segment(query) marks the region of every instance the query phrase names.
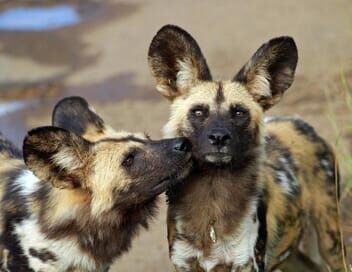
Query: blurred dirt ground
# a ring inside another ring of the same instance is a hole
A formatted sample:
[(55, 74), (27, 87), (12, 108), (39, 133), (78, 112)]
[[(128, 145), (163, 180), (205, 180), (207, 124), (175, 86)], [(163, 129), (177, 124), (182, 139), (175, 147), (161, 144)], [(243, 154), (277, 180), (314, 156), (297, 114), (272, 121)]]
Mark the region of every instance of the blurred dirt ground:
[[(345, 155), (352, 152), (352, 112), (348, 110), (340, 78), (342, 73), (346, 74), (347, 79), (352, 85), (352, 2), (345, 0), (299, 0), (291, 2), (278, 0), (258, 1), (142, 1), (45, 1), (36, 1), (0, 1), (0, 11), (16, 5), (34, 5), (38, 2), (46, 5), (59, 2), (69, 3), (77, 7), (83, 19), (81, 24), (53, 31), (35, 32), (13, 32), (0, 31), (0, 107), (12, 101), (26, 101), (25, 109), (0, 114), (0, 130), (20, 146), (26, 130), (36, 126), (49, 124), (52, 107), (59, 98), (68, 95), (80, 95), (86, 97), (107, 122), (115, 128), (133, 131), (146, 131), (155, 138), (161, 137), (160, 130), (168, 117), (168, 102), (159, 97), (153, 87), (154, 83), (147, 66), (147, 50), (152, 37), (161, 26), (168, 23), (180, 25), (192, 33), (200, 45), (215, 78), (231, 78), (241, 66), (261, 44), (272, 37), (280, 35), (292, 35), (298, 44), (300, 58), (295, 82), (281, 103), (268, 113), (286, 115), (298, 114), (315, 126), (320, 133), (332, 143), (338, 143), (342, 161)], [(166, 212), (165, 201), (161, 199), (160, 212), (148, 232), (144, 231), (133, 243), (133, 249), (120, 259), (110, 271), (137, 271), (152, 272), (172, 271), (168, 256), (165, 221)], [(352, 249), (352, 212), (349, 208), (352, 202), (346, 191), (343, 200), (343, 219), (347, 249)], [(348, 172), (342, 171), (345, 178)]]

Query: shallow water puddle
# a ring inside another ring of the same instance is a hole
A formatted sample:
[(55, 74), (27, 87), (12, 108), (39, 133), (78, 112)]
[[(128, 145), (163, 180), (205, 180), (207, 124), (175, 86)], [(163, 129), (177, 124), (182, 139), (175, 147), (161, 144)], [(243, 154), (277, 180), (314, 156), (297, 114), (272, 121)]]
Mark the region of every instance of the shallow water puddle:
[(38, 31), (51, 30), (79, 23), (81, 20), (80, 14), (78, 12), (73, 6), (67, 5), (56, 5), (58, 6), (42, 7), (19, 7), (8, 9), (0, 13), (0, 30), (13, 31)]
[(29, 104), (23, 101), (12, 101), (10, 102), (0, 102), (0, 117), (13, 112), (23, 109)]

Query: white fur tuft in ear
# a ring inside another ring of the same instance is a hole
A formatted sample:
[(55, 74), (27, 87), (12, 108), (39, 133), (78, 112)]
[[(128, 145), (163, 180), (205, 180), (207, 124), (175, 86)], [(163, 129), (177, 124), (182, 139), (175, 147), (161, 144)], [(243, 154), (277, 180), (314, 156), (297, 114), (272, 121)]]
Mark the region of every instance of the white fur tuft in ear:
[(157, 84), (156, 88), (158, 92), (160, 92), (163, 96), (167, 97), (171, 97), (170, 94), (170, 89), (169, 85), (158, 83), (160, 84)]
[(251, 90), (252, 88), (252, 93), (255, 95), (266, 97), (271, 97), (272, 93), (271, 94), (270, 83), (270, 76), (268, 75), (264, 75), (258, 74), (250, 85)]
[(71, 171), (81, 168), (84, 166), (83, 159), (78, 156), (80, 155), (70, 148), (62, 148), (61, 150), (52, 156), (53, 163), (57, 165), (62, 169), (66, 170)]
[(177, 87), (182, 90), (187, 90), (194, 85), (195, 80), (196, 82), (197, 76), (197, 72), (195, 68), (194, 70), (194, 66), (190, 58), (186, 58), (182, 60), (177, 60), (178, 66), (179, 66), (179, 70), (177, 73)]
[(264, 110), (268, 109), (278, 102), (281, 98), (286, 90), (290, 87), (293, 82), (298, 59), (298, 53), (296, 45), (292, 38), (283, 36), (276, 38), (270, 40), (259, 48), (248, 62), (242, 68), (236, 75), (233, 80), (241, 83), (246, 86), (249, 92), (257, 102), (261, 105)]
[(162, 95), (171, 100), (181, 95), (185, 94), (199, 81), (208, 81), (212, 79), (210, 72), (205, 59), (197, 43), (191, 35), (179, 27), (171, 25), (166, 25), (160, 29), (154, 37), (149, 48), (148, 57), (148, 61), (152, 74), (155, 78), (157, 83), (157, 89)]

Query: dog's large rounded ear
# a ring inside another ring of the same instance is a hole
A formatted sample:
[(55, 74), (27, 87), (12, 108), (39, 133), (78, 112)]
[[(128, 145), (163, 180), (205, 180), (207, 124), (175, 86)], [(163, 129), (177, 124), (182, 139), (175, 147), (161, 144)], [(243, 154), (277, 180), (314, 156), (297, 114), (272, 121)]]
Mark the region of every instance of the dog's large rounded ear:
[(53, 126), (62, 128), (72, 132), (90, 141), (94, 141), (104, 136), (106, 131), (106, 127), (102, 119), (87, 102), (83, 97), (74, 96), (72, 97), (68, 97), (63, 99), (57, 103), (53, 111), (52, 118), (52, 124)]
[(298, 59), (298, 53), (296, 45), (293, 38), (284, 36), (269, 40), (269, 41), (261, 46), (247, 63), (242, 68), (234, 78), (234, 80), (245, 85), (248, 90), (257, 102), (262, 106), (264, 110), (268, 109), (279, 101), (284, 93), (292, 84)]
[(23, 154), (26, 165), (36, 176), (42, 180), (48, 181), (58, 188), (75, 188), (79, 187), (84, 188), (89, 170), (87, 166), (88, 160), (90, 153), (90, 148), (91, 144), (83, 138), (63, 129), (54, 127), (42, 127), (29, 131), (24, 140), (23, 147)]
[(211, 80), (211, 75), (205, 59), (198, 44), (189, 33), (179, 27), (171, 25), (166, 25), (159, 30), (153, 39), (150, 46), (148, 56), (148, 61), (152, 74), (155, 78), (157, 83), (157, 90), (164, 96), (171, 100), (178, 96), (186, 93), (199, 81), (206, 81)]

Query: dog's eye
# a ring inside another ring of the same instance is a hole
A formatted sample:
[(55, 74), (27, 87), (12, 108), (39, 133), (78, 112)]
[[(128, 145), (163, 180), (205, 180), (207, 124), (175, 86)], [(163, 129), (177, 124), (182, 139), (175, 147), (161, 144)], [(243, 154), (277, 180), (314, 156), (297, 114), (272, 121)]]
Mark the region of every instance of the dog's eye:
[(134, 155), (132, 154), (130, 154), (126, 156), (123, 161), (122, 164), (124, 167), (128, 167), (132, 166), (132, 165), (134, 161)]
[(192, 114), (197, 118), (205, 118), (207, 114), (207, 109), (206, 109), (202, 107), (194, 107), (196, 108), (192, 109)]
[(248, 113), (248, 112), (244, 107), (237, 105), (233, 108), (232, 107), (232, 111), (231, 111), (233, 119), (234, 118), (239, 117), (243, 117), (247, 115)]
[(198, 117), (202, 117), (204, 114), (205, 113), (201, 110), (195, 110), (194, 113), (195, 116)]
[(245, 112), (237, 110), (235, 112), (236, 117), (237, 116), (242, 116), (246, 113)]

